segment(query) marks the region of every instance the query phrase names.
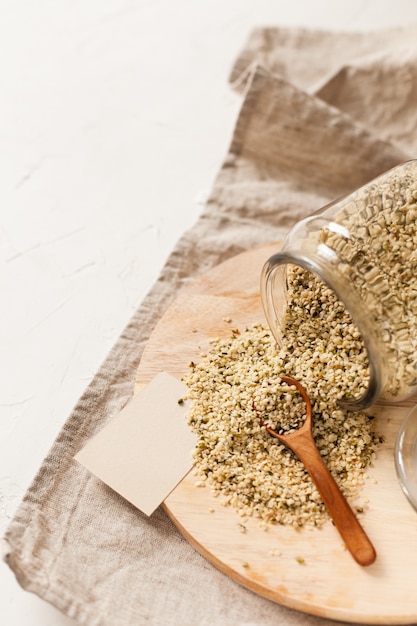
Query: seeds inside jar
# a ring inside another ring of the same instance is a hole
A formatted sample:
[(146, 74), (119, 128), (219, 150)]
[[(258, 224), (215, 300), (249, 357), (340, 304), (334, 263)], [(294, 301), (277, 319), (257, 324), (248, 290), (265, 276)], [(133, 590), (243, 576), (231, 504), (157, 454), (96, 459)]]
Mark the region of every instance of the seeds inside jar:
[(373, 183), (364, 187), (340, 204), (340, 209), (333, 217), (335, 223), (343, 228), (323, 227), (319, 234), (319, 244), (335, 252), (337, 269), (354, 288), (374, 328), (378, 332), (381, 349), (384, 353), (382, 359), (389, 374), (381, 397), (386, 400), (402, 398), (417, 390), (417, 171), (415, 162), (410, 162), (388, 173)]

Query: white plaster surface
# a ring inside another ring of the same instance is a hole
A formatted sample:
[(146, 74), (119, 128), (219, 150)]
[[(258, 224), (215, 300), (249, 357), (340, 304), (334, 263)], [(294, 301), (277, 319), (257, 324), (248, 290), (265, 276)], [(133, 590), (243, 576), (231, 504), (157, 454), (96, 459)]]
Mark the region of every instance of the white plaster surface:
[[(171, 0), (0, 0), (0, 385), (0, 533), (5, 529), (23, 494), (70, 411), (156, 277), (177, 239), (196, 219), (227, 149), (240, 99), (226, 84), (231, 65), (253, 26), (286, 25), (351, 30), (364, 30), (417, 23), (417, 1), (411, 0)], [(38, 598), (22, 590), (5, 564), (0, 562), (0, 625), (11, 626), (68, 626), (75, 623)]]

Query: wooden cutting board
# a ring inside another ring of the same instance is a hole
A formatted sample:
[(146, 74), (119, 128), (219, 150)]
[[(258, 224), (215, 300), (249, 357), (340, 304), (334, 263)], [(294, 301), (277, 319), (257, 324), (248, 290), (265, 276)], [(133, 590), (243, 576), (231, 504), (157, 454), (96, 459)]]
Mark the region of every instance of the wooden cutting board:
[[(265, 532), (254, 518), (245, 523), (246, 532), (242, 532), (240, 517), (234, 509), (221, 506), (218, 500), (211, 496), (210, 489), (195, 486), (196, 478), (192, 470), (165, 501), (164, 506), (169, 516), (188, 541), (214, 566), (249, 589), (280, 604), (311, 614), (343, 621), (376, 624), (409, 624), (417, 622), (417, 516), (400, 489), (394, 466), (393, 450), (398, 427), (413, 403), (409, 401), (395, 406), (375, 406), (377, 431), (386, 438), (360, 496), (370, 499), (362, 523), (377, 551), (376, 563), (366, 568), (357, 565), (345, 549), (335, 528), (329, 523), (319, 530), (314, 528), (297, 530), (282, 526), (271, 526)], [(232, 327), (244, 328), (256, 322), (265, 323), (259, 292), (260, 273), (263, 263), (278, 249), (276, 244), (245, 252), (219, 265), (187, 288), (169, 308), (156, 327), (146, 347), (137, 373), (137, 390), (163, 370), (180, 379), (186, 373), (190, 360), (199, 361), (201, 353), (210, 349), (209, 338), (230, 336)], [(231, 325), (223, 320), (229, 317), (233, 320)]]

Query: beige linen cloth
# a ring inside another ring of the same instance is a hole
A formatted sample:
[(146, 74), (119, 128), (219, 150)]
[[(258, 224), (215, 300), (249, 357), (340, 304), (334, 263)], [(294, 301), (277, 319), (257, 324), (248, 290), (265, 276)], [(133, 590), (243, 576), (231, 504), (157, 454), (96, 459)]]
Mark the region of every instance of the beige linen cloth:
[(120, 410), (131, 397), (138, 361), (155, 323), (184, 286), (221, 261), (244, 250), (279, 239), (295, 221), (396, 164), (417, 155), (417, 28), (368, 33), (336, 33), (276, 28), (255, 29), (231, 72), (232, 86), (242, 92), (242, 105), (229, 151), (199, 221), (181, 238), (157, 281), (72, 412), (33, 481), (5, 535), (5, 559), (24, 588), (42, 597), (82, 624), (93, 626), (138, 626), (144, 624), (195, 626), (316, 625), (328, 621), (284, 608), (250, 592), (220, 573), (185, 541), (160, 508), (148, 519), (75, 462), (72, 456)]

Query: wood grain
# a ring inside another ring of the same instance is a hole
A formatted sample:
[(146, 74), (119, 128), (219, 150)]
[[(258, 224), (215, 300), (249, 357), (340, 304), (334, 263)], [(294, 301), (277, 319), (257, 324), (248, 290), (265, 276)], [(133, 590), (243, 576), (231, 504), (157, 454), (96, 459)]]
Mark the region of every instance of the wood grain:
[[(350, 622), (373, 624), (409, 624), (417, 622), (417, 596), (415, 580), (417, 565), (417, 516), (400, 489), (394, 466), (393, 451), (397, 430), (413, 402), (409, 401), (396, 405), (374, 407), (377, 431), (386, 439), (378, 454), (374, 467), (370, 469), (360, 497), (369, 499), (361, 523), (375, 546), (378, 556), (374, 564), (364, 568), (357, 564), (346, 549), (336, 529), (329, 522), (321, 529), (310, 528), (298, 531), (284, 526), (261, 528), (255, 518), (245, 522), (246, 532), (241, 532), (241, 520), (234, 509), (220, 506), (208, 488), (197, 488), (192, 470), (165, 501), (164, 506), (169, 516), (188, 541), (209, 561), (228, 576), (249, 589), (280, 604), (314, 615)], [(256, 322), (265, 322), (259, 294), (259, 278), (262, 264), (278, 248), (276, 243), (241, 254), (216, 267), (186, 289), (168, 309), (153, 333), (144, 352), (137, 374), (138, 389), (163, 370), (179, 378), (187, 371), (189, 362), (208, 349), (210, 337), (230, 337), (230, 326), (223, 318), (232, 317), (232, 326), (242, 328)]]

